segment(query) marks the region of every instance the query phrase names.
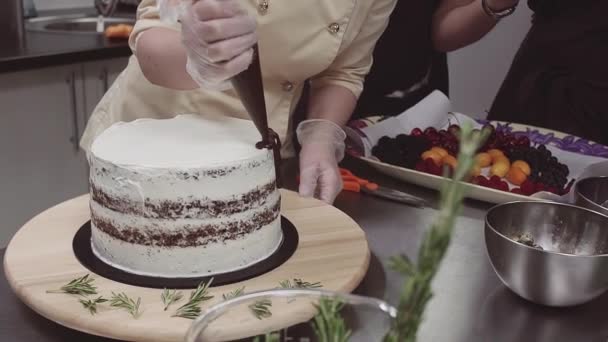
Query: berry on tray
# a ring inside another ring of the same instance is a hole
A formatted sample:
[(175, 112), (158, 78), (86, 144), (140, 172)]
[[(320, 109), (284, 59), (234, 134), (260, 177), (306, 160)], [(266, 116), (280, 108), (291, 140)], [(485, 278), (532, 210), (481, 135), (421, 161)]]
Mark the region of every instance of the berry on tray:
[[(489, 138), (476, 156), (474, 166), (470, 173), (471, 183), (490, 188), (528, 196), (541, 191), (548, 191), (560, 195), (568, 193), (572, 187), (573, 181), (568, 182), (569, 168), (560, 162), (543, 144), (533, 148), (528, 137), (487, 125), (482, 129), (490, 131)], [(457, 137), (460, 130), (460, 126), (452, 125), (448, 129), (440, 130), (432, 127), (424, 128), (414, 128), (409, 135), (401, 134), (394, 138), (382, 137), (372, 149), (372, 154), (383, 162), (435, 175), (442, 176), (444, 171), (451, 172), (456, 168), (456, 157), (459, 146)]]

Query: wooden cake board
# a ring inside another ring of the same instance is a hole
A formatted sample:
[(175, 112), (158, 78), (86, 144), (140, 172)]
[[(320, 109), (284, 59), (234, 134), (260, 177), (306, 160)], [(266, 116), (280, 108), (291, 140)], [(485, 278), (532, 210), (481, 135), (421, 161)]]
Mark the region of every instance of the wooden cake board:
[[(162, 290), (131, 286), (96, 275), (80, 264), (73, 252), (72, 241), (77, 230), (90, 219), (89, 196), (84, 195), (55, 206), (38, 215), (23, 226), (12, 239), (5, 254), (4, 265), (7, 279), (13, 290), (23, 302), (42, 316), (64, 326), (87, 333), (120, 340), (135, 341), (183, 341), (193, 320), (171, 317), (178, 304), (165, 312), (161, 299)], [(305, 199), (290, 191), (282, 190), (282, 214), (294, 224), (299, 234), (299, 245), (293, 256), (282, 265), (268, 273), (239, 283), (209, 288), (214, 298), (202, 304), (203, 310), (223, 300), (221, 295), (245, 286), (245, 292), (250, 292), (277, 288), (280, 281), (297, 278), (310, 282), (321, 282), (324, 289), (345, 292), (352, 292), (362, 280), (369, 266), (370, 254), (365, 234), (351, 218), (334, 207), (313, 199)], [(258, 320), (246, 311), (234, 312), (230, 320), (219, 319), (213, 326), (214, 333), (212, 340), (243, 338), (290, 326), (311, 319), (310, 309), (298, 308), (297, 302), (287, 305), (273, 305), (271, 319)], [(99, 294), (107, 298), (114, 292), (123, 292), (132, 297), (141, 297), (141, 316), (136, 320), (125, 311), (101, 304), (96, 316), (89, 314), (73, 295), (61, 294), (47, 294), (47, 290), (58, 289), (69, 281), (90, 273), (95, 279)], [(182, 305), (189, 295), (190, 290), (184, 290), (185, 298)]]

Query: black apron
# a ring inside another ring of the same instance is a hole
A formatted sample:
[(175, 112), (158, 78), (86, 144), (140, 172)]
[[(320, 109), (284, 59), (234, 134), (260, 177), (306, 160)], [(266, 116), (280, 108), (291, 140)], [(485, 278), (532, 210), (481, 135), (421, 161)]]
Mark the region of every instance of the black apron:
[(448, 76), (446, 54), (434, 51), (431, 35), (432, 19), (439, 1), (435, 0), (415, 1), (402, 0), (397, 2), (396, 8), (391, 15), (389, 25), (377, 43), (374, 52), (374, 63), (364, 83), (364, 89), (352, 118), (358, 118), (375, 115), (385, 115), (390, 116), (399, 114), (415, 104), (434, 90), (438, 89), (448, 95)]
[(535, 11), (532, 27), (520, 48), (491, 108), (488, 119), (508, 121), (548, 128), (579, 136), (608, 145), (608, 0), (529, 0), (529, 7)]

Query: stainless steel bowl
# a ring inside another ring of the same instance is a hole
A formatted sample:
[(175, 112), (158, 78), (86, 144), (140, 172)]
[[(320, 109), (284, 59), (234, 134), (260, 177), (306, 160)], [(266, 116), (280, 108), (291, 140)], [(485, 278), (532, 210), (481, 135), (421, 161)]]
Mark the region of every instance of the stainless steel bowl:
[(608, 290), (608, 217), (587, 209), (571, 205), (549, 202), (514, 202), (495, 206), (486, 214), (485, 238), (488, 254), (494, 269), (503, 283), (520, 296), (532, 302), (549, 306), (569, 306), (581, 304), (595, 298)]
[(590, 177), (577, 182), (575, 189), (575, 196), (577, 205), (599, 212), (605, 215), (608, 215), (608, 177)]

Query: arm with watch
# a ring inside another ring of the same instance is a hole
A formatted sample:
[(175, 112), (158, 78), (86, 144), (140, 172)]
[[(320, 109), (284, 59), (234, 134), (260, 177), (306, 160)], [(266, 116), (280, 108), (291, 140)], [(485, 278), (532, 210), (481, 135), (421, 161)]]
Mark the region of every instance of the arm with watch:
[(438, 51), (447, 52), (455, 50), (473, 43), (480, 39), (486, 34), (502, 19), (512, 14), (515, 10), (520, 0), (442, 0), (438, 8), (433, 17), (432, 32), (433, 42), (434, 46)]

